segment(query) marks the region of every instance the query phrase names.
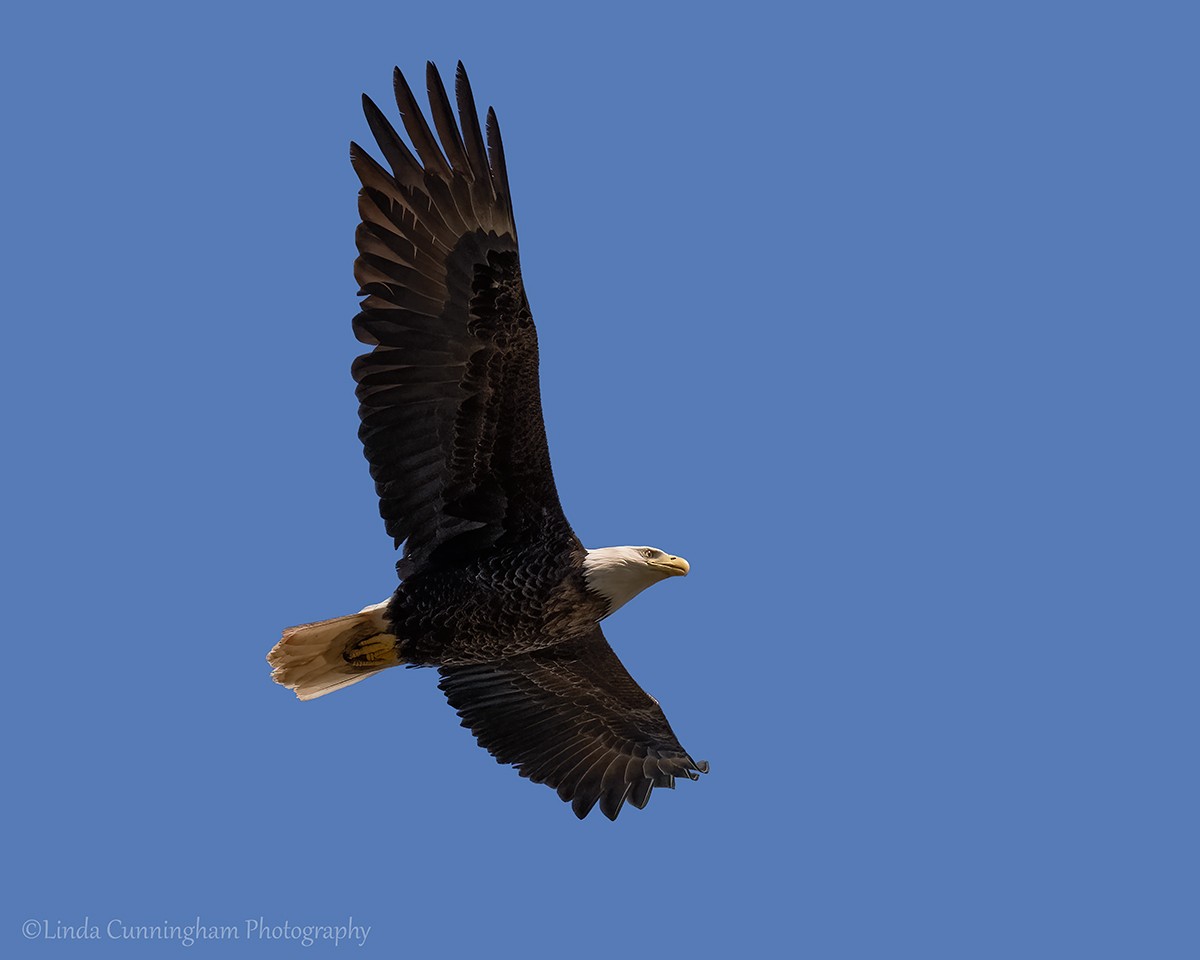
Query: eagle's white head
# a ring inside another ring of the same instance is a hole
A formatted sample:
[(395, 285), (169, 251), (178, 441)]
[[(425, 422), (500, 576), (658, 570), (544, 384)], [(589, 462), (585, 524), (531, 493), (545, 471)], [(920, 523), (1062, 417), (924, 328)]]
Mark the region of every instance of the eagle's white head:
[(583, 562), (584, 578), (589, 589), (605, 598), (609, 602), (608, 614), (613, 612), (651, 585), (672, 576), (686, 576), (691, 568), (685, 559), (648, 546), (619, 546), (589, 550)]

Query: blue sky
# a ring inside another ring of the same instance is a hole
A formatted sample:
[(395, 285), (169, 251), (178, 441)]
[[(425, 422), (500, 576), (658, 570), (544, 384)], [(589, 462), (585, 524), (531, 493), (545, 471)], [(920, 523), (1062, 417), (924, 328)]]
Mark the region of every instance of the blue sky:
[[(251, 3), (177, 9), (114, 3), (10, 11), (0, 58), (8, 143), (3, 155), (6, 341), (1, 382), (10, 455), (5, 503), (10, 807), (1, 941), (5, 955), (169, 955), (156, 946), (107, 939), (107, 924), (233, 924), (242, 937), (191, 951), (296, 956), (298, 944), (247, 938), (247, 922), (370, 925), (362, 956), (727, 955), (743, 950), (821, 958), (1194, 957), (1196, 936), (1197, 241), (1196, 16), (1183, 4), (878, 4), (566, 7), (365, 3), (320, 12)], [(393, 560), (361, 453), (351, 378), (355, 188), (346, 144), (369, 139), (358, 94), (387, 102), (394, 63), (419, 83), (426, 58), (450, 72), (460, 57), (504, 130), (527, 288), (542, 338), (543, 393), (556, 475), (568, 515), (588, 545), (652, 543), (688, 557), (694, 573), (646, 592), (606, 624), (614, 648), (712, 774), (609, 821), (585, 820), (475, 747), (424, 671), (398, 671), (308, 705), (270, 683), (264, 656), (285, 625), (351, 612), (394, 589)], [(102, 927), (99, 942), (54, 944), (44, 934), (86, 922)]]

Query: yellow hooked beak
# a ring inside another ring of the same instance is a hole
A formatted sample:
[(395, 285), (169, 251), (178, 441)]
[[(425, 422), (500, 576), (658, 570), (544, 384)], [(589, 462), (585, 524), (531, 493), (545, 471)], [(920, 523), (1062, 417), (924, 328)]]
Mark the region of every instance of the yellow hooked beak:
[(690, 567), (689, 563), (684, 558), (675, 556), (669, 556), (657, 560), (651, 561), (651, 566), (668, 576), (685, 576), (689, 573)]

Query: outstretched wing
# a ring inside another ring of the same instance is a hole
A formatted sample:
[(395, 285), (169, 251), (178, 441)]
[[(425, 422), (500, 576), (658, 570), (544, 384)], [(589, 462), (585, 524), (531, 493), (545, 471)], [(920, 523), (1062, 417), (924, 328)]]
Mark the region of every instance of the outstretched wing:
[(457, 122), (436, 67), (428, 64), (427, 83), (436, 140), (401, 72), (394, 71), (395, 96), (416, 158), (373, 102), (364, 96), (366, 118), (391, 172), (352, 142), (351, 159), (362, 183), (355, 274), (365, 298), (353, 325), (358, 340), (375, 346), (352, 366), (360, 403), (361, 435), (389, 535), (406, 546), (398, 570), (405, 577), (434, 565), (454, 565), (501, 541), (528, 538), (575, 540), (561, 509), (551, 470), (541, 408), (536, 333), (522, 284), (504, 154), (494, 112), (488, 110), (485, 143), (466, 73), (459, 62), (456, 76)]
[(438, 668), (442, 676), (439, 686), (477, 739), (499, 762), (517, 765), (520, 775), (553, 787), (582, 820), (599, 800), (601, 812), (614, 820), (627, 799), (640, 809), (645, 806), (654, 787), (673, 787), (677, 775), (695, 779), (710, 769), (706, 761), (695, 762), (680, 745), (657, 702), (638, 686), (609, 646), (598, 624), (587, 638), (493, 663)]

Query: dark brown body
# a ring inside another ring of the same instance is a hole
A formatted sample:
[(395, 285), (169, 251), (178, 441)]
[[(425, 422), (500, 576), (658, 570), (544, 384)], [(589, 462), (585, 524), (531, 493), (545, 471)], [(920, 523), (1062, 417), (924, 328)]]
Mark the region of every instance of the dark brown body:
[(570, 547), (551, 553), (540, 544), (524, 549), (496, 550), (457, 569), (442, 569), (419, 574), (402, 583), (389, 603), (388, 616), (399, 643), (399, 655), (406, 664), (448, 666), (490, 662), (586, 637), (605, 614), (608, 602), (585, 588), (582, 565), (586, 551), (581, 547)]

